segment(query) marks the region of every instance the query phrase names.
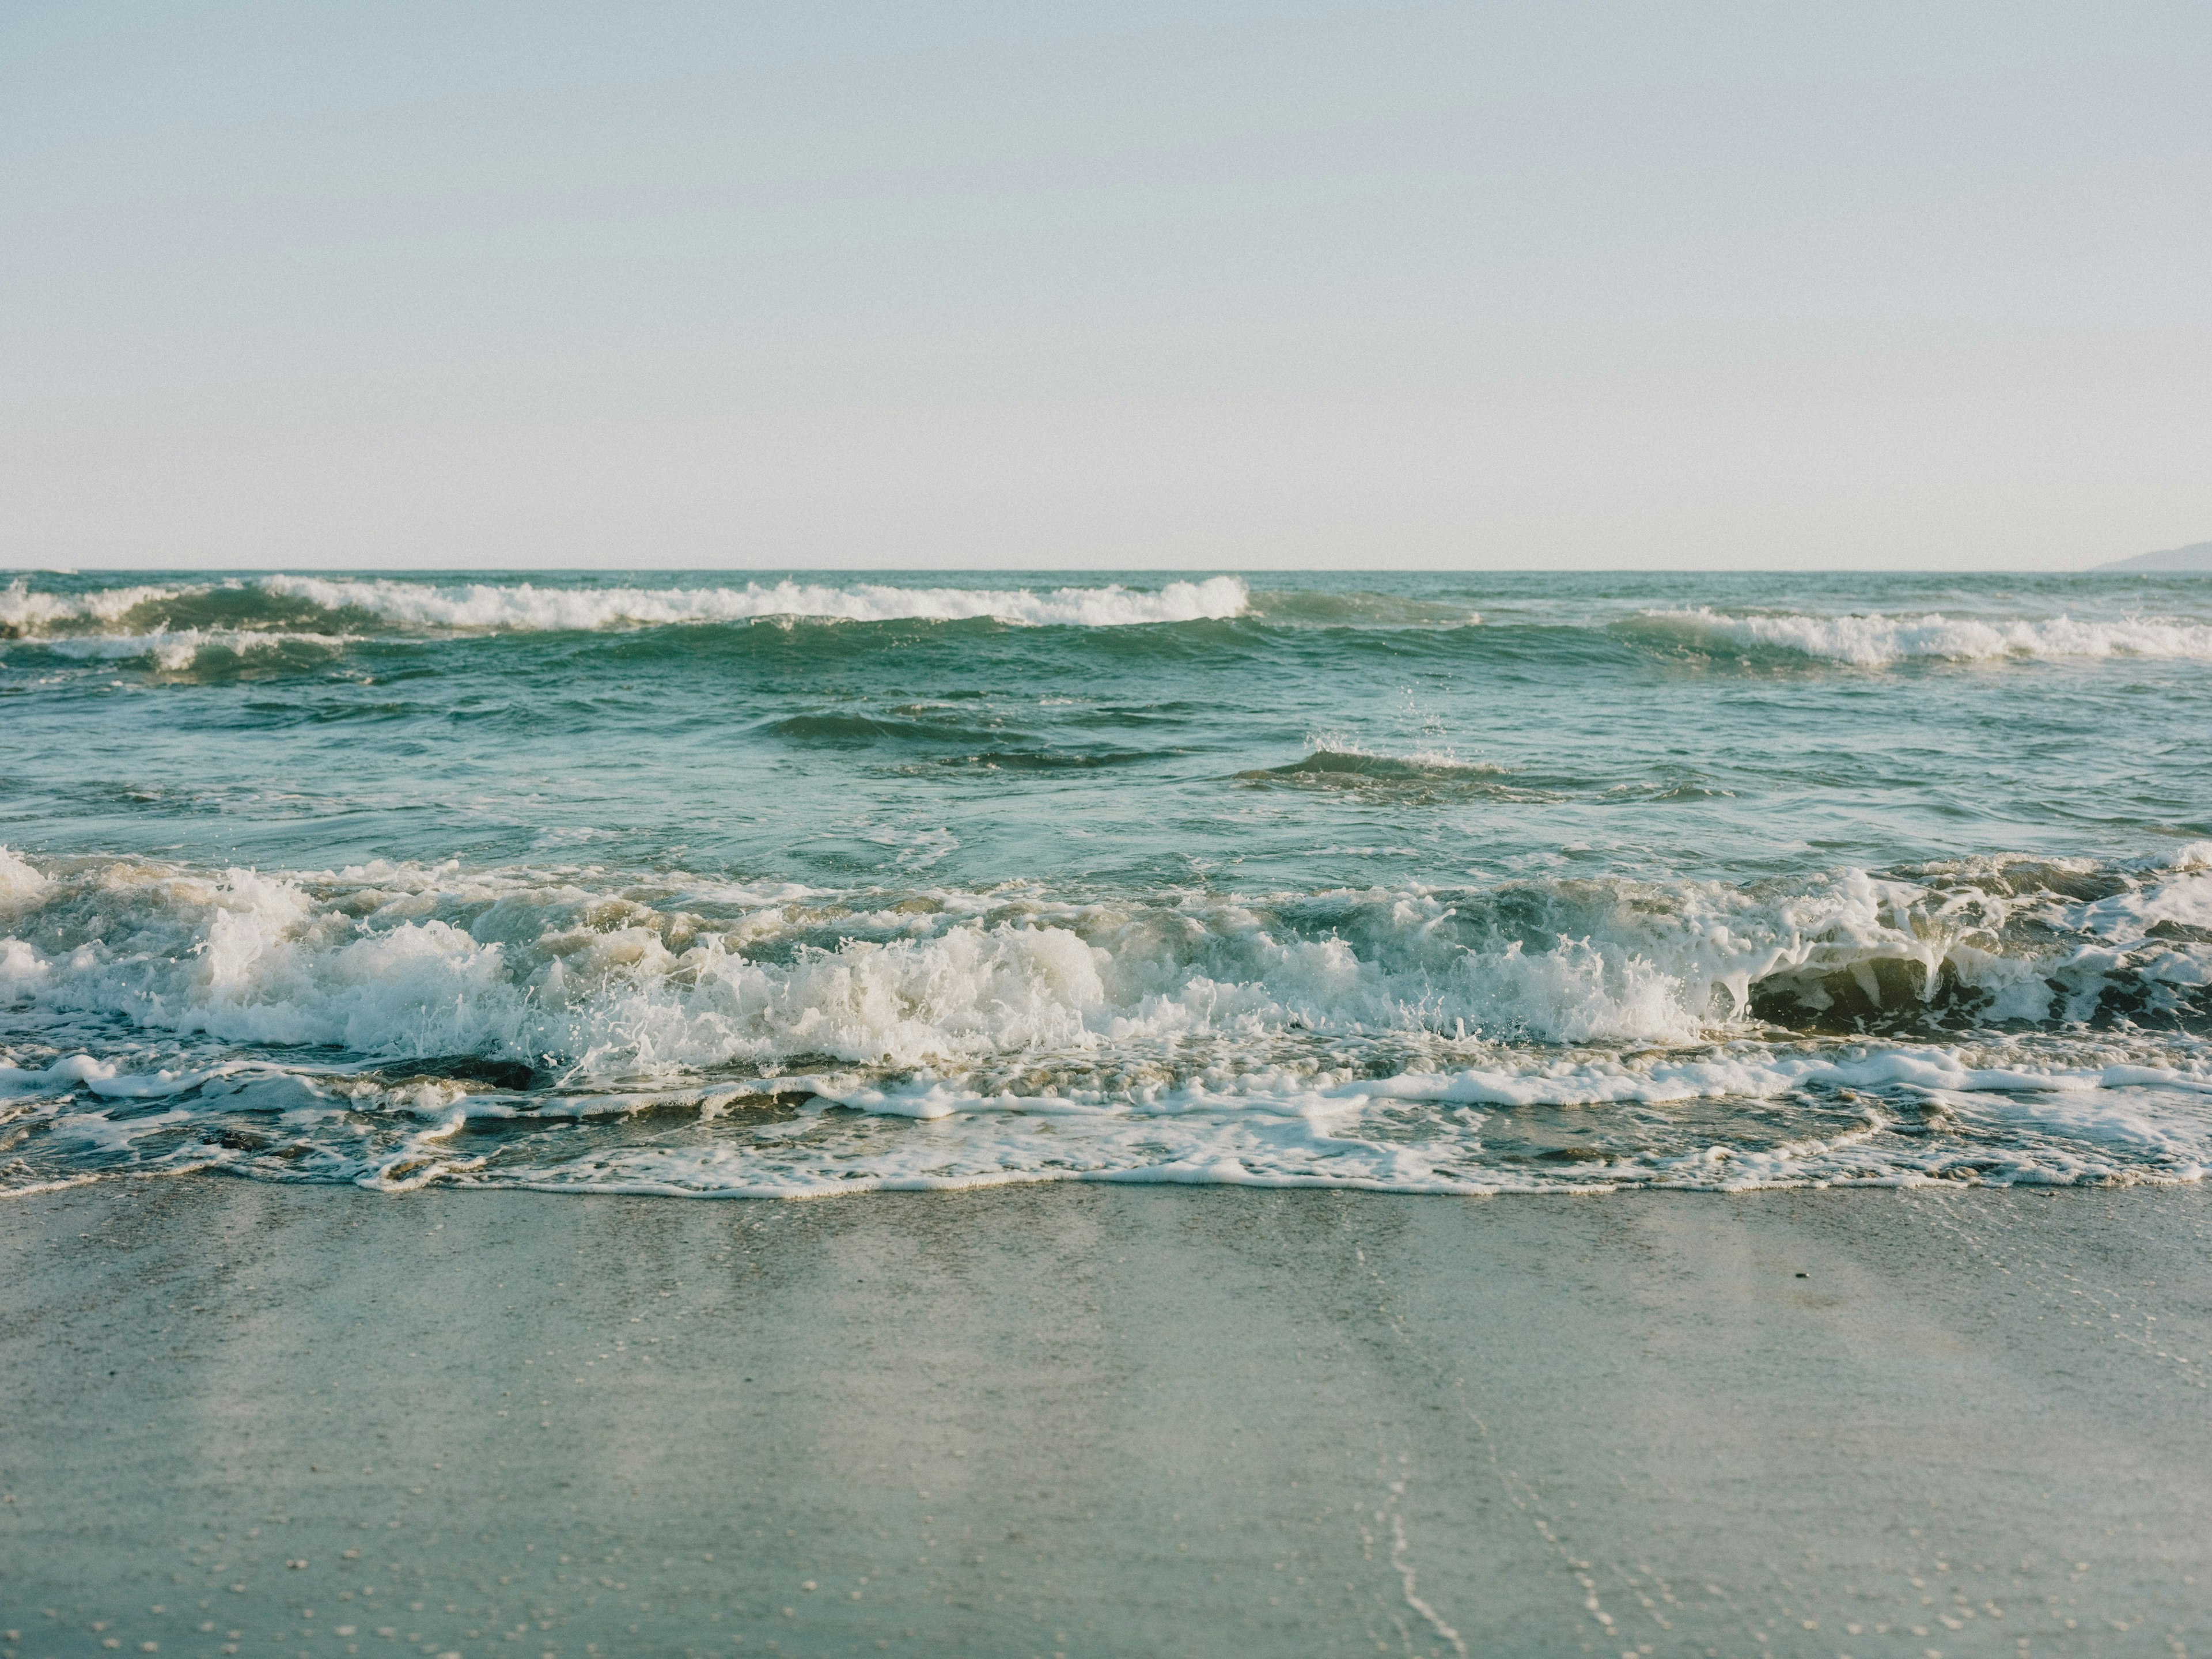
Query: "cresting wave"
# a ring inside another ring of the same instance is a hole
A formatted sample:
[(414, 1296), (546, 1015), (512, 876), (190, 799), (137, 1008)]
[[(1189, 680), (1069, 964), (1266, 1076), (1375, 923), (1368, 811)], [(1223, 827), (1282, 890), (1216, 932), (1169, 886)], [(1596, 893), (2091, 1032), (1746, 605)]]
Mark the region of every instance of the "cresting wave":
[(2077, 621), (2064, 616), (2043, 620), (1954, 618), (1937, 614), (1912, 617), (1779, 614), (1737, 617), (1701, 609), (1646, 612), (1616, 625), (1620, 633), (1643, 641), (1708, 654), (1782, 653), (1870, 668), (1915, 659), (1969, 661), (2014, 658), (2082, 659), (2122, 657), (2212, 659), (2212, 625), (2146, 617), (2103, 622)]
[(274, 629), (315, 620), (332, 634), (377, 623), (404, 629), (518, 632), (580, 631), (787, 618), (853, 622), (994, 620), (1012, 624), (1103, 627), (1224, 619), (1241, 614), (1249, 597), (1243, 582), (1231, 576), (1168, 582), (1156, 592), (1112, 584), (1046, 591), (776, 582), (690, 587), (563, 587), (521, 583), (436, 584), (390, 580), (274, 575), (216, 585), (119, 587), (74, 597), (35, 592), (21, 579), (0, 593), (0, 638), (48, 640), (85, 636), (181, 637), (223, 612), (251, 611), (258, 600), (288, 601), (234, 617), (226, 638), (258, 626)]
[(470, 629), (586, 630), (611, 627), (739, 621), (777, 617), (868, 622), (895, 620), (953, 621), (986, 619), (1020, 624), (1098, 627), (1220, 619), (1239, 615), (1248, 600), (1244, 584), (1231, 576), (1169, 583), (1155, 594), (1115, 585), (1050, 591), (917, 588), (866, 584), (842, 587), (791, 582), (686, 589), (570, 589), (476, 583), (451, 588), (397, 581), (273, 577), (264, 582), (270, 591), (308, 600), (331, 611), (363, 611), (399, 624)]
[(618, 882), (587, 871), (381, 865), (282, 876), (106, 860), (0, 859), (0, 1184), (20, 1189), (106, 1174), (203, 1169), (403, 1187), (430, 1181), (782, 1195), (993, 1181), (1071, 1178), (1285, 1182), (1462, 1192), (1644, 1185), (1733, 1186), (1898, 1180), (2197, 1180), (2212, 1151), (2212, 844), (2148, 866), (1997, 860), (1759, 888), (1617, 879), (1254, 895), (1077, 896), (1032, 889), (834, 891), (665, 875)]

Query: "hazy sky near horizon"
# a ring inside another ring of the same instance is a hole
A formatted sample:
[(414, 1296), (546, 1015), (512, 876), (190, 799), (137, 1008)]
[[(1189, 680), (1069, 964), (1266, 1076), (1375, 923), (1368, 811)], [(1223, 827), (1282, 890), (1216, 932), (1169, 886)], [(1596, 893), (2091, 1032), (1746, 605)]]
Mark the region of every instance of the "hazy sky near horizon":
[(0, 564), (168, 566), (1291, 567), (2049, 567), (2088, 563), (2212, 536), (2212, 7), (2186, 4), (1331, 4), (1318, 0), (880, 4), (53, 4), (0, 9)]

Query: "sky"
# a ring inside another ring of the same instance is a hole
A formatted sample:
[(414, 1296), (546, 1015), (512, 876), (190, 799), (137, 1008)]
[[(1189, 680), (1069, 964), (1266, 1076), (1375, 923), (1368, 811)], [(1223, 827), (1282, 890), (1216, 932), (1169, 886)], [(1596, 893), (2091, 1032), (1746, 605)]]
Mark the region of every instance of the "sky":
[(2065, 568), (2212, 537), (2212, 6), (2179, 3), (1324, 3), (1320, 0), (897, 4), (234, 3), (0, 5), (0, 566), (179, 568)]

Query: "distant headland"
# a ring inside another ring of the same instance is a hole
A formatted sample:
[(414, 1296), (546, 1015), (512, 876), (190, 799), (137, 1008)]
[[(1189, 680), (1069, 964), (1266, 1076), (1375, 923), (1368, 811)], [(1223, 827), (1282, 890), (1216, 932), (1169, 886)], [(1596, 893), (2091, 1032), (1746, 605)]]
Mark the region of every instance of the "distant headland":
[(2212, 573), (2212, 541), (2206, 541), (2172, 549), (2143, 554), (2094, 567), (2098, 571), (2131, 571), (2149, 572)]

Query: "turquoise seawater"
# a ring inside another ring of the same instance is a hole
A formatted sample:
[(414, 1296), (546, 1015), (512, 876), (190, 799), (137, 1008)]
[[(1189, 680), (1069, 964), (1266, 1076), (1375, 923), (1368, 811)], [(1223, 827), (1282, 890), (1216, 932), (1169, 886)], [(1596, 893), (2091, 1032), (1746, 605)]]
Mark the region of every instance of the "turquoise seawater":
[(1871, 1182), (2197, 1180), (2212, 1145), (2212, 580), (2127, 576), (1457, 574), (22, 575), (0, 605), (0, 1187), (196, 1170), (404, 1188), (433, 1182), (758, 1194), (1071, 1177), (1319, 1182), (1444, 1191)]

